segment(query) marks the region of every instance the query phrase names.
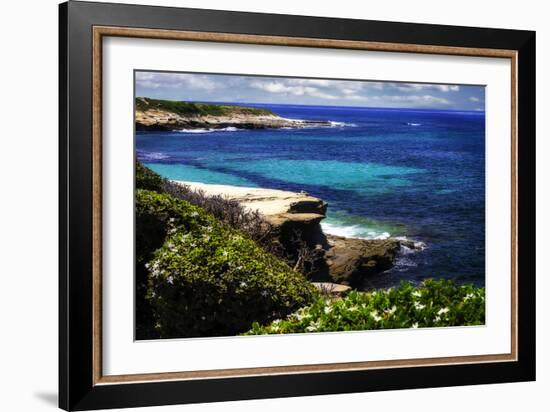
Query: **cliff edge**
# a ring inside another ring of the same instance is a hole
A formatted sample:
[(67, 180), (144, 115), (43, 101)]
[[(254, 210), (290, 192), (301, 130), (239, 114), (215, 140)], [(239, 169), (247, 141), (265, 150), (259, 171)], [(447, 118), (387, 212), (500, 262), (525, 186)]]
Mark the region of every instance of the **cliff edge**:
[(401, 241), (394, 239), (367, 239), (347, 238), (323, 233), (320, 223), (326, 216), (328, 204), (322, 200), (303, 192), (294, 192), (270, 189), (209, 184), (183, 181), (175, 182), (203, 192), (208, 196), (221, 196), (238, 202), (247, 209), (260, 212), (277, 232), (282, 244), (288, 244), (295, 233), (299, 233), (309, 247), (322, 252), (321, 261), (317, 272), (313, 276), (314, 281), (329, 282), (356, 287), (360, 287), (365, 277), (375, 275), (391, 268), (401, 247)]
[(296, 119), (289, 119), (281, 117), (267, 109), (225, 104), (194, 103), (190, 102), (162, 100), (143, 97), (137, 97), (135, 101), (135, 117), (136, 131), (171, 131), (201, 129), (225, 129), (229, 128), (244, 129), (265, 129), (288, 128), (321, 127), (330, 127), (331, 123), (327, 121), (315, 121)]

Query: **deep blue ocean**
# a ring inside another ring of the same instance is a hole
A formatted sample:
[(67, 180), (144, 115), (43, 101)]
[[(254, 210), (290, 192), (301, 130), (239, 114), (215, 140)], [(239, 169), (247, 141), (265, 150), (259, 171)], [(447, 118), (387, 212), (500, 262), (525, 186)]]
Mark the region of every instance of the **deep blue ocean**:
[(328, 202), (328, 214), (322, 224), (325, 232), (352, 237), (372, 238), (403, 237), (425, 244), (424, 251), (411, 251), (404, 248), (394, 268), (369, 280), (365, 287), (386, 287), (396, 285), (402, 280), (417, 282), (425, 278), (451, 278), (461, 283), (472, 283), (483, 286), (485, 277), (485, 118), (484, 112), (387, 109), (311, 106), (252, 104), (248, 106), (266, 107), (285, 118), (333, 121), (332, 127), (266, 130), (194, 130), (171, 132), (139, 132), (136, 137), (137, 158), (149, 167), (169, 179), (297, 191), (303, 190)]

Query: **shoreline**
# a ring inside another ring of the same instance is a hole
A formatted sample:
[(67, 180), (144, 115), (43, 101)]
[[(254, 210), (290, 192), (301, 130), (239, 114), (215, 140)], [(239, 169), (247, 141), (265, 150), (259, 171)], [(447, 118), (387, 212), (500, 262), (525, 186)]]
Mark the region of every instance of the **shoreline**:
[(170, 180), (174, 183), (185, 186), (193, 190), (202, 192), (207, 196), (221, 196), (226, 199), (236, 201), (247, 210), (260, 213), (279, 234), (283, 242), (297, 232), (311, 250), (323, 252), (319, 272), (313, 277), (312, 282), (327, 282), (359, 289), (368, 276), (376, 275), (393, 268), (398, 256), (405, 248), (409, 250), (423, 250), (424, 246), (421, 242), (390, 236), (376, 239), (369, 239), (343, 236), (339, 233), (327, 231), (321, 222), (326, 218), (326, 212), (329, 206), (326, 202), (305, 192), (295, 192), (273, 189), (213, 184), (187, 181)]
[[(272, 189), (256, 187), (221, 184), (215, 184), (190, 181), (170, 180), (175, 183), (188, 186), (196, 190), (203, 190), (205, 194), (213, 196), (218, 195), (237, 201), (250, 210), (257, 210), (264, 215), (273, 215), (286, 212), (285, 208), (288, 208), (292, 202), (305, 201), (322, 202), (328, 209), (328, 204), (323, 200), (310, 195), (306, 191), (299, 192), (295, 192), (277, 189)], [(382, 240), (393, 239), (404, 242), (405, 246), (414, 243), (413, 249), (422, 249), (426, 246), (423, 242), (409, 239), (404, 236), (393, 236), (388, 232), (383, 232), (379, 235), (371, 237), (348, 235), (349, 229), (355, 227), (354, 225), (339, 225), (332, 223), (320, 221), (323, 232), (327, 235), (351, 239), (364, 240)]]
[(202, 132), (220, 130), (231, 131), (245, 129), (296, 129), (316, 127), (334, 127), (336, 123), (326, 120), (309, 120), (284, 118), (267, 109), (224, 104), (206, 104), (200, 103), (178, 102), (136, 97), (135, 126), (137, 131), (171, 131), (180, 132), (201, 130)]

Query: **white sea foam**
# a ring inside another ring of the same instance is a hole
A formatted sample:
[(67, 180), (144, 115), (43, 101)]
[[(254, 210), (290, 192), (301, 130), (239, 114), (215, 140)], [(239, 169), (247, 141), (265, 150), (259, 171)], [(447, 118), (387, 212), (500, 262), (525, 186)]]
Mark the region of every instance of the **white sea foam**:
[(390, 233), (386, 232), (379, 232), (371, 230), (365, 233), (364, 228), (358, 225), (354, 225), (342, 226), (329, 223), (321, 223), (321, 227), (326, 234), (328, 234), (350, 238), (367, 239), (387, 239), (391, 237)]
[(412, 126), (419, 126), (423, 125), (421, 123), (407, 122), (407, 125)]
[[(280, 130), (284, 130), (300, 128), (313, 128), (336, 127), (340, 128), (347, 127), (355, 127), (358, 125), (351, 123), (339, 122), (333, 121), (329, 121), (327, 125), (313, 124), (309, 124), (308, 121), (303, 120), (299, 119), (291, 119), (281, 118), (283, 119), (295, 123), (297, 127), (287, 126), (279, 128)], [(174, 132), (186, 134), (200, 134), (218, 132), (232, 132), (244, 130), (233, 126), (222, 128), (191, 128), (177, 129), (171, 130)]]
[(408, 247), (404, 245), (402, 245), (402, 252), (407, 253), (413, 253), (417, 250), (423, 250), (427, 247), (425, 243), (421, 241), (411, 240), (404, 236), (397, 236), (399, 237), (395, 237), (395, 239), (405, 242), (409, 242), (413, 241), (414, 249)]
[(340, 122), (334, 121), (329, 121), (330, 126), (333, 127), (357, 127), (357, 125), (353, 123)]
[(321, 226), (324, 233), (338, 236), (349, 237), (357, 237), (360, 227), (356, 225), (354, 226), (340, 226), (328, 223), (321, 223)]
[(232, 132), (242, 130), (236, 127), (226, 127), (224, 128), (203, 128), (181, 129), (176, 129), (172, 131), (175, 132), (182, 133), (199, 134), (205, 133), (220, 132)]
[[(280, 117), (280, 118), (289, 122), (292, 122), (296, 124), (298, 128), (313, 128), (336, 127), (340, 128), (347, 127), (357, 127), (357, 124), (352, 123), (333, 121), (328, 120), (328, 124), (310, 123), (308, 122), (316, 122), (313, 120), (293, 119)], [(279, 129), (293, 129), (297, 127), (283, 127)]]
[[(358, 225), (340, 225), (322, 222), (321, 225), (323, 232), (327, 234), (343, 237), (370, 240), (381, 240), (388, 239), (392, 237), (390, 233), (386, 231), (365, 230), (365, 227)], [(400, 254), (402, 258), (407, 255), (412, 254), (425, 249), (426, 245), (424, 242), (410, 239), (404, 236), (398, 236), (394, 239), (404, 242), (412, 242), (412, 248), (404, 244), (401, 244)]]
[(406, 257), (403, 257), (403, 255), (397, 257), (394, 263), (395, 269), (399, 272), (403, 272), (412, 267), (416, 267), (419, 265), (412, 260)]
[(169, 158), (169, 155), (166, 154), (161, 152), (138, 152), (138, 157), (143, 160), (149, 161), (154, 160), (160, 160)]

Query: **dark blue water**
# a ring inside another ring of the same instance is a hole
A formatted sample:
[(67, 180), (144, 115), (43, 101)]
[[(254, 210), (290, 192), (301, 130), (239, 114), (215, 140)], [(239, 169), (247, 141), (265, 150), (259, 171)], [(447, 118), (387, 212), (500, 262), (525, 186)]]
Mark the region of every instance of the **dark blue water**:
[(170, 179), (298, 191), (302, 190), (329, 202), (328, 217), (322, 224), (326, 232), (348, 236), (368, 238), (404, 237), (426, 244), (425, 250), (413, 252), (405, 249), (394, 268), (370, 280), (367, 286), (385, 287), (397, 284), (402, 279), (416, 282), (428, 277), (453, 279), (484, 286), (485, 270), (485, 171), (485, 116), (483, 112), (435, 111), (275, 105), (253, 105), (267, 107), (286, 118), (331, 120), (333, 127), (269, 130), (199, 130), (176, 132), (139, 132), (136, 138), (138, 158), (154, 170)]

